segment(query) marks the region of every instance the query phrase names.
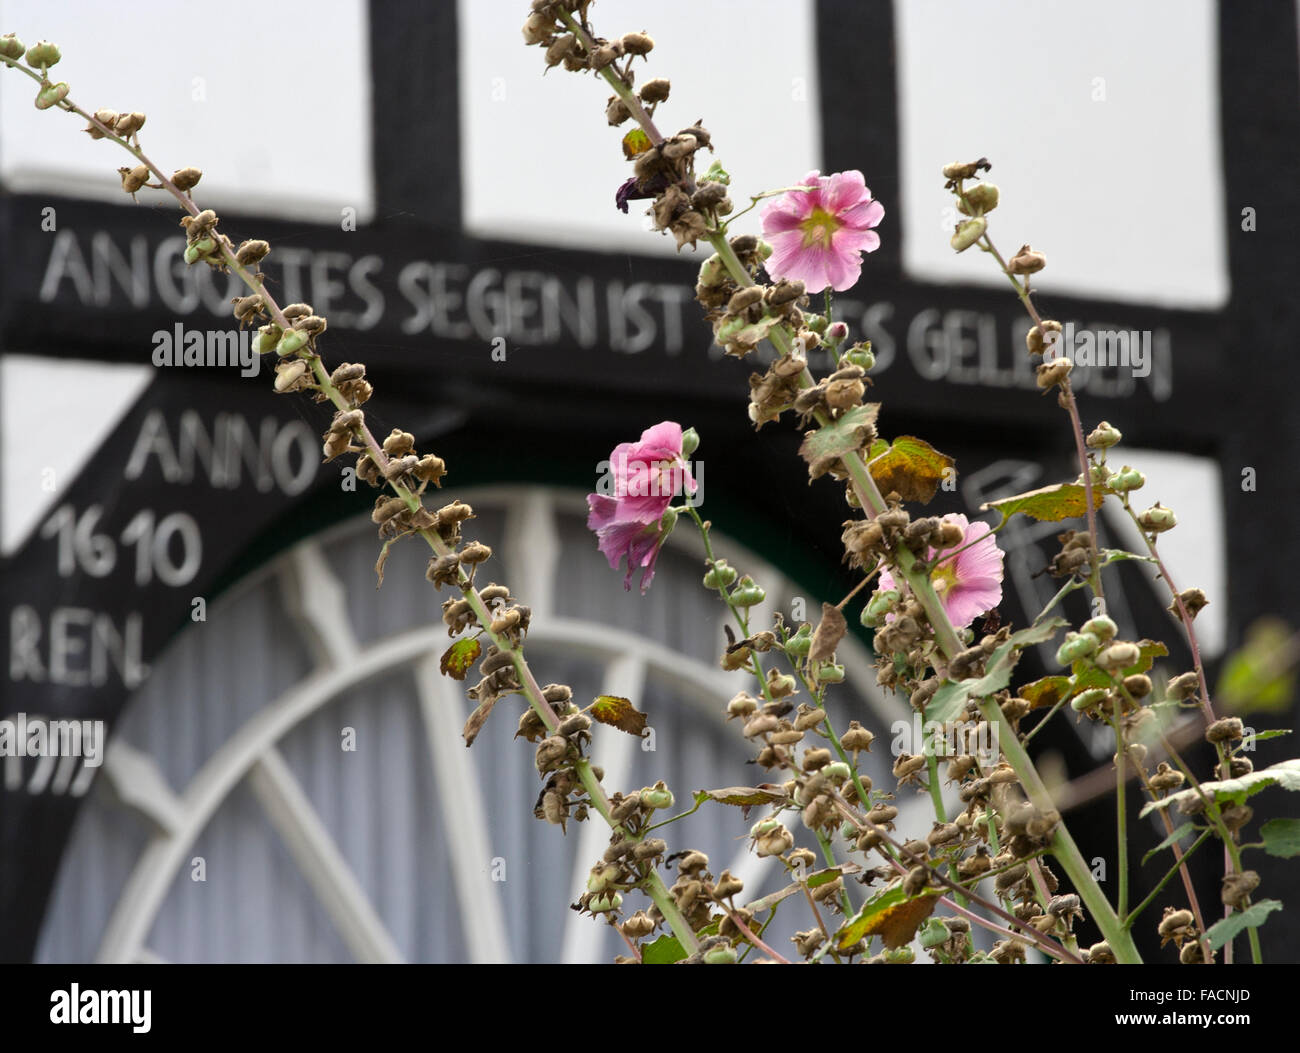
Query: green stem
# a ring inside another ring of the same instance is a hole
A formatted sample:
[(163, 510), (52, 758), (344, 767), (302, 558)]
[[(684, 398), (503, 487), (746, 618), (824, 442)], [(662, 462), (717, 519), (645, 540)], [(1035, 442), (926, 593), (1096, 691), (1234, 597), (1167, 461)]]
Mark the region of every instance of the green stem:
[(1116, 748), (1116, 806), (1117, 850), (1119, 890), (1116, 911), (1121, 918), (1126, 916), (1128, 900), (1128, 858), (1126, 792), (1126, 750), (1120, 725), (1117, 718), (1112, 717), (1110, 721), (1115, 734)]
[(1131, 928), (1138, 916), (1143, 912), (1165, 887), (1175, 874), (1184, 869), (1184, 863), (1199, 846), (1210, 837), (1213, 831), (1208, 828), (1203, 831), (1201, 835), (1183, 854), (1181, 859), (1175, 861), (1149, 895), (1128, 914), (1124, 922), (1126, 928)]

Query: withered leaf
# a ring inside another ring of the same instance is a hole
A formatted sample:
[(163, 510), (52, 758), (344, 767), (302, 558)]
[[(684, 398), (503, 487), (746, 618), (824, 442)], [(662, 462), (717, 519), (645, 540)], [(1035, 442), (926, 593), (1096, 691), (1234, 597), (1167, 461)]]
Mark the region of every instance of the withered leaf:
[(823, 602), (822, 616), (813, 635), (810, 649), (807, 657), (810, 664), (828, 661), (834, 656), (837, 646), (847, 633), (847, 623), (843, 614), (834, 604)]
[(476, 708), (471, 714), (464, 727), (463, 734), (466, 741), (466, 747), (471, 746), (487, 720), (493, 707), (500, 696), (494, 695), (488, 695)]
[(648, 723), (646, 715), (636, 710), (630, 700), (621, 696), (603, 695), (596, 698), (588, 709), (591, 716), (601, 723), (612, 726), (633, 735), (642, 736)]
[(786, 798), (783, 787), (766, 788), (761, 787), (731, 786), (713, 790), (704, 790), (696, 791), (696, 799), (712, 800), (721, 803), (748, 808), (757, 805), (783, 802)]

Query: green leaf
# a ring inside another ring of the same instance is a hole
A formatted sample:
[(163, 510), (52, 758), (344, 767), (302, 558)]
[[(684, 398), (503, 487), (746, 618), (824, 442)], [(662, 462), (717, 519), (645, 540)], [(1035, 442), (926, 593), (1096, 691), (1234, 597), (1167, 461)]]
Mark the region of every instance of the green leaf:
[[(1290, 759), (1260, 770), (1252, 771), (1236, 779), (1202, 782), (1200, 789), (1209, 794), (1219, 803), (1242, 803), (1249, 797), (1273, 785), (1292, 791), (1300, 790), (1300, 759)], [(1140, 813), (1141, 818), (1155, 810), (1167, 808), (1171, 805), (1179, 805), (1198, 796), (1198, 789), (1194, 787), (1146, 804)]]
[(800, 447), (799, 453), (808, 464), (810, 477), (814, 479), (825, 473), (841, 458), (859, 449), (867, 438), (874, 433), (875, 422), (880, 408), (879, 403), (867, 403), (850, 410), (834, 422), (807, 433)]
[(636, 710), (629, 699), (619, 696), (603, 695), (596, 698), (588, 709), (592, 717), (601, 723), (612, 726), (639, 737), (643, 735), (647, 721), (646, 715)]
[(460, 638), (441, 656), (440, 667), (442, 674), (462, 681), (470, 668), (481, 652), (481, 644), (478, 638)]
[(642, 948), (642, 964), (671, 964), (684, 960), (687, 956), (677, 937), (667, 934), (663, 934), (651, 943)]
[(1159, 844), (1150, 850), (1143, 856), (1142, 865), (1146, 864), (1150, 858), (1166, 848), (1171, 846), (1196, 829), (1194, 823), (1188, 822), (1177, 827)]
[(1261, 834), (1264, 850), (1270, 855), (1281, 858), (1292, 858), (1300, 855), (1300, 819), (1273, 819), (1261, 826)]
[(955, 460), (937, 450), (921, 439), (911, 436), (901, 436), (893, 440), (887, 451), (873, 457), (867, 466), (882, 494), (897, 492), (903, 501), (915, 501), (924, 504), (932, 500), (940, 484), (955, 466)]
[(1285, 622), (1275, 618), (1261, 618), (1247, 627), (1243, 645), (1225, 660), (1214, 697), (1216, 708), (1229, 715), (1252, 711), (1282, 712), (1288, 709), (1296, 687), (1295, 658), (1281, 660), (1291, 649), (1291, 629)]
[(1010, 638), (994, 650), (986, 663), (984, 676), (960, 681), (947, 681), (941, 685), (925, 708), (924, 716), (926, 721), (934, 720), (945, 724), (957, 718), (970, 698), (982, 698), (1002, 690), (1010, 684), (1012, 671), (1024, 647), (1046, 641), (1069, 622), (1062, 618), (1051, 618), (1011, 634)]
[(1243, 738), (1242, 743), (1243, 748), (1247, 748), (1255, 743), (1286, 735), (1293, 733), (1291, 729), (1272, 729), (1247, 735)]
[[(1080, 483), (1063, 483), (1052, 485), (1010, 497), (983, 504), (980, 510), (996, 509), (1002, 516), (1004, 522), (1016, 514), (1023, 514), (1041, 521), (1057, 522), (1069, 518), (1078, 518), (1086, 516), (1086, 488)], [(1094, 486), (1093, 491), (1093, 508), (1100, 508), (1105, 497), (1100, 486)]]
[(1233, 939), (1246, 928), (1261, 926), (1270, 913), (1281, 909), (1283, 905), (1279, 900), (1260, 900), (1244, 911), (1234, 913), (1214, 924), (1205, 932), (1212, 951), (1216, 951)]
[(867, 936), (881, 935), (886, 949), (894, 949), (910, 942), (921, 922), (931, 914), (939, 900), (941, 893), (931, 890), (909, 898), (901, 884), (890, 887), (868, 901), (859, 914), (835, 933), (837, 948), (843, 952)]

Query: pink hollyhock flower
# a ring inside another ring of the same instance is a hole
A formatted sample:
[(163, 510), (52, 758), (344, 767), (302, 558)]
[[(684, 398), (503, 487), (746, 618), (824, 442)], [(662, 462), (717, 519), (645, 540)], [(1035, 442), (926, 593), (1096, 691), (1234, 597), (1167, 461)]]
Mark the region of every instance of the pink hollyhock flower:
[[(955, 548), (963, 550), (936, 565), (929, 577), (953, 626), (959, 629), (970, 625), (977, 616), (1001, 603), (1004, 572), (1004, 554), (998, 546), (989, 526), (982, 522), (970, 523), (963, 514), (950, 514), (943, 517), (945, 521), (955, 523), (963, 529), (964, 538)], [(898, 587), (887, 568), (880, 573), (879, 587), (882, 591)], [(932, 548), (927, 551), (926, 560), (932, 560), (937, 552)]]
[(675, 514), (665, 521), (665, 515), (674, 497), (692, 495), (698, 486), (689, 471), (683, 450), (683, 433), (680, 424), (666, 421), (644, 431), (639, 442), (619, 444), (612, 453), (609, 464), (609, 492), (588, 494), (589, 513), (587, 526), (597, 534), (599, 549), (615, 570), (625, 556), (628, 563), (624, 586), (630, 590), (632, 575), (638, 567), (642, 570), (640, 587), (643, 594), (653, 579), (655, 563), (660, 549), (675, 521)]
[(809, 294), (831, 287), (836, 291), (848, 290), (857, 282), (861, 271), (861, 253), (875, 251), (881, 243), (873, 229), (884, 217), (883, 205), (873, 199), (860, 171), (852, 170), (823, 177), (814, 170), (800, 184), (817, 188), (809, 191), (790, 191), (763, 208), (761, 215), (763, 236), (774, 248), (765, 268), (773, 278), (803, 281)]

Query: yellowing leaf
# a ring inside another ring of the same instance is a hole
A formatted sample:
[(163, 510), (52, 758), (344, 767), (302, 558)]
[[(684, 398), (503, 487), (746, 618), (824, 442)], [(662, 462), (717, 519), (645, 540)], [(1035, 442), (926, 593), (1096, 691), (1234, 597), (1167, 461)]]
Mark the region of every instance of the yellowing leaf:
[(442, 674), (457, 680), (463, 680), (471, 666), (481, 653), (481, 644), (477, 638), (463, 638), (456, 641), (441, 657), (440, 668)]
[[(1042, 521), (1057, 522), (1069, 518), (1079, 518), (1086, 515), (1086, 490), (1083, 485), (1074, 483), (1056, 484), (995, 501), (983, 504), (980, 510), (996, 509), (1002, 516), (1004, 522), (1018, 512)], [(1104, 489), (1099, 485), (1093, 487), (1093, 508), (1100, 508), (1104, 499)]]
[(1072, 694), (1071, 687), (1071, 677), (1058, 675), (1056, 676), (1047, 676), (1022, 686), (1016, 690), (1016, 695), (1029, 701), (1033, 708), (1048, 708)]
[(652, 143), (647, 134), (641, 128), (634, 128), (622, 138), (622, 147), (625, 158), (631, 160), (640, 154), (645, 152), (651, 148)]
[(883, 495), (896, 491), (902, 500), (927, 503), (933, 498), (945, 476), (955, 468), (955, 460), (937, 450), (921, 439), (910, 436), (901, 436), (893, 440), (888, 449), (871, 460), (867, 466)]
[(646, 715), (636, 710), (628, 698), (603, 694), (594, 700), (588, 711), (593, 718), (601, 723), (612, 726), (634, 735), (641, 736), (645, 729), (647, 721)]
[(910, 942), (921, 922), (930, 915), (939, 901), (940, 892), (928, 891), (909, 899), (901, 885), (894, 885), (868, 902), (857, 916), (837, 932), (836, 937), (838, 950), (846, 950), (867, 936), (880, 935), (887, 949), (894, 949)]

